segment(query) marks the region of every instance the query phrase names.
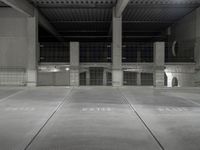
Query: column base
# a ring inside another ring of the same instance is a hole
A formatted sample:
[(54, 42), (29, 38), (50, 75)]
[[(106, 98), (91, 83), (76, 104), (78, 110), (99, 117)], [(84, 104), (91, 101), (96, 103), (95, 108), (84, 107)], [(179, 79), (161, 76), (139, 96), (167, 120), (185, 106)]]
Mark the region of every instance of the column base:
[(141, 73), (139, 71), (137, 74), (137, 86), (141, 86)]
[(196, 87), (200, 87), (200, 71), (199, 67), (196, 71), (195, 76), (194, 80), (195, 78), (195, 85)]
[(116, 87), (123, 86), (123, 71), (121, 70), (113, 70), (112, 73), (112, 86)]
[(70, 70), (70, 86), (79, 86), (79, 70)]
[(157, 87), (164, 87), (165, 86), (164, 83), (164, 70), (155, 70), (154, 75), (154, 86)]
[(35, 70), (27, 70), (27, 86), (32, 87), (33, 87), (37, 86), (37, 71)]

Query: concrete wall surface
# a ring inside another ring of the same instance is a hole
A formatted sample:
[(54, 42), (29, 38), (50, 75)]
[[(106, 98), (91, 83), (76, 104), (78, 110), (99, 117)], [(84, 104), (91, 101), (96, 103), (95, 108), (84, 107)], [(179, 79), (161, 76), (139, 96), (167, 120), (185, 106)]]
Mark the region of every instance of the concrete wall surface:
[(15, 66), (22, 67), (26, 68), (28, 59), (27, 57), (28, 53), (27, 51), (28, 47), (27, 43), (28, 43), (27, 35), (28, 37), (27, 28), (27, 18), (21, 15), (17, 12), (10, 8), (1, 8), (0, 11), (0, 59), (0, 66), (15, 67)]
[[(23, 68), (26, 70), (27, 74), (27, 82), (31, 82), (31, 84), (35, 84), (36, 76), (36, 63), (37, 33), (37, 29), (38, 23), (35, 17), (26, 17), (11, 8), (1, 8), (0, 11), (0, 68), (4, 67), (5, 72), (5, 68), (9, 68), (12, 73), (14, 73), (15, 68)], [(4, 80), (3, 77), (1, 76), (1, 80)]]
[(166, 72), (167, 80), (167, 85), (168, 87), (172, 87), (173, 86), (172, 83), (173, 78), (176, 78), (178, 81), (178, 87), (191, 87), (195, 86), (195, 64), (189, 64), (183, 65), (179, 64), (181, 65), (171, 64), (173, 65), (166, 65), (165, 74)]
[[(180, 55), (188, 54), (187, 53), (187, 51), (194, 51), (194, 56), (196, 64), (196, 68), (199, 68), (200, 64), (200, 23), (200, 8), (197, 8), (197, 9), (180, 20), (175, 24), (171, 27), (172, 31), (171, 40), (174, 41), (172, 40), (178, 41), (179, 45), (179, 51)], [(199, 69), (195, 69), (196, 71), (194, 72), (193, 79), (195, 80), (194, 85), (199, 86), (197, 85), (200, 85), (195, 83), (200, 83), (200, 76)], [(188, 80), (184, 82), (190, 82), (186, 76), (185, 80)]]

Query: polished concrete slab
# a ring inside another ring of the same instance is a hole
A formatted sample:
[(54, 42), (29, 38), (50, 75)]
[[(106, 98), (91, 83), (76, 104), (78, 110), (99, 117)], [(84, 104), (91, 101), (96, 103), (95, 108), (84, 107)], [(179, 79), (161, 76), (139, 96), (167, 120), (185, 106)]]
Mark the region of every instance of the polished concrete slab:
[[(60, 88), (29, 88), (31, 89), (26, 89), (22, 92), (11, 97), (0, 103), (0, 150), (23, 150), (36, 134), (39, 130), (44, 124), (49, 117), (54, 111), (57, 106), (62, 102), (68, 91), (68, 89)], [(2, 91), (0, 88), (0, 94)]]
[(170, 89), (160, 90), (150, 89), (132, 88), (126, 89), (128, 88), (122, 88), (121, 91), (133, 106), (140, 116), (160, 142), (164, 149), (169, 150), (200, 150), (200, 119), (199, 121), (200, 115), (200, 89)]
[(11, 87), (0, 87), (0, 102), (4, 101), (8, 98), (15, 95), (15, 94), (19, 93), (19, 92), (24, 90), (24, 88), (14, 87), (15, 88)]
[(120, 88), (104, 87), (82, 87), (76, 88), (54, 87), (20, 88), (14, 87), (0, 88), (0, 150), (53, 150), (57, 149), (62, 150), (137, 150), (199, 150), (200, 146), (200, 97), (200, 89), (155, 89), (151, 87), (124, 87)]
[(83, 88), (73, 89), (73, 90), (70, 96), (70, 103), (65, 103), (62, 107), (49, 122), (45, 128), (40, 134), (30, 147), (30, 150), (52, 150), (56, 149), (63, 150), (129, 150), (135, 149), (142, 150), (146, 150), (147, 148), (150, 150), (159, 150), (159, 147), (152, 137), (144, 127), (142, 123), (130, 108), (126, 101), (122, 98), (120, 93), (116, 89), (103, 87), (105, 88)]

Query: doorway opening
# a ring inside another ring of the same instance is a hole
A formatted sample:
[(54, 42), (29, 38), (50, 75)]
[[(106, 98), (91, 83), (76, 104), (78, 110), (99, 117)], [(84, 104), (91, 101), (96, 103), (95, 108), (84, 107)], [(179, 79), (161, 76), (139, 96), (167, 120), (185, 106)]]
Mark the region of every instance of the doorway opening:
[(175, 76), (172, 80), (172, 87), (178, 87), (178, 80)]

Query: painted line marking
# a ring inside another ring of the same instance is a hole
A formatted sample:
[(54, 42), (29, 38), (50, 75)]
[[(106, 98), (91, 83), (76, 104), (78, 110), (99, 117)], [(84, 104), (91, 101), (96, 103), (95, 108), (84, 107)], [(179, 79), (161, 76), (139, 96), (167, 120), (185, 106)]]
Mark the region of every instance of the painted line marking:
[(5, 111), (33, 111), (37, 110), (33, 107), (9, 107), (5, 108)]
[(180, 112), (189, 111), (189, 109), (182, 107), (177, 108), (171, 107), (164, 107), (160, 108), (157, 108), (158, 111), (163, 112)]
[(57, 106), (53, 111), (51, 114), (44, 123), (41, 127), (33, 137), (28, 143), (25, 147), (24, 150), (28, 150), (31, 145), (38, 136), (48, 123), (60, 109), (65, 103), (68, 104), (73, 100), (70, 98), (73, 88), (70, 88), (70, 89), (66, 94), (64, 97), (65, 98), (62, 98), (60, 102)]
[(81, 112), (82, 111), (85, 112), (109, 112), (113, 109), (109, 107), (95, 107), (93, 108), (82, 108)]
[(9, 99), (10, 98), (11, 98), (17, 95), (26, 91), (26, 89), (19, 91), (6, 97), (2, 99), (0, 99), (0, 102), (3, 102)]

